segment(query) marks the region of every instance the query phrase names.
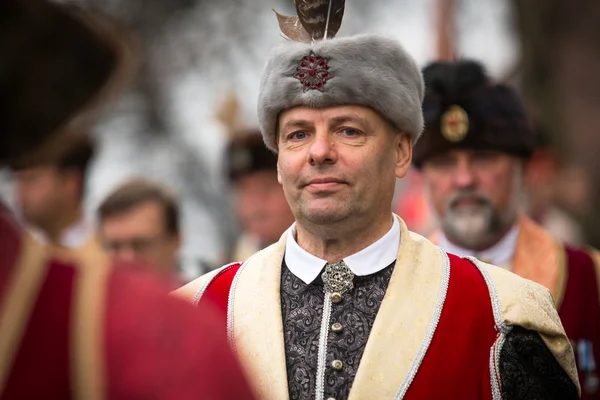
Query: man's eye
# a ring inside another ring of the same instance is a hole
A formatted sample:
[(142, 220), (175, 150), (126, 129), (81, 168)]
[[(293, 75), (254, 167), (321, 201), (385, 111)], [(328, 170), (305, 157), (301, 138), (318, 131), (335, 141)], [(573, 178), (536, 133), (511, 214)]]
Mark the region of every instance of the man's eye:
[(432, 157), (428, 162), (431, 166), (432, 165), (436, 167), (450, 167), (455, 164), (455, 162), (453, 158), (448, 156), (440, 155)]
[(348, 136), (350, 137), (359, 135), (360, 133), (358, 130), (349, 128), (344, 128), (342, 131), (343, 135)]
[(473, 154), (473, 159), (476, 161), (490, 161), (495, 160), (498, 156), (498, 154), (494, 152), (486, 151), (480, 151), (482, 152), (477, 152)]
[(298, 131), (298, 132), (291, 133), (288, 137), (289, 139), (296, 140), (300, 140), (306, 138), (307, 136), (306, 132), (302, 131)]

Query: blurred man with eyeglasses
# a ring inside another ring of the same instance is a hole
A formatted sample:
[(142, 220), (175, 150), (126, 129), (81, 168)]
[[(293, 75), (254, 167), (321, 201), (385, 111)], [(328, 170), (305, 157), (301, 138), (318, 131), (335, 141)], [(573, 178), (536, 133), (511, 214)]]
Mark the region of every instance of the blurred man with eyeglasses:
[(158, 274), (168, 279), (176, 279), (178, 271), (178, 261), (181, 242), (179, 222), (179, 210), (177, 198), (171, 193), (169, 189), (155, 182), (141, 179), (134, 179), (123, 184), (110, 194), (101, 204), (98, 209), (99, 235), (102, 242), (109, 255), (115, 260), (140, 262), (144, 265), (152, 266)]

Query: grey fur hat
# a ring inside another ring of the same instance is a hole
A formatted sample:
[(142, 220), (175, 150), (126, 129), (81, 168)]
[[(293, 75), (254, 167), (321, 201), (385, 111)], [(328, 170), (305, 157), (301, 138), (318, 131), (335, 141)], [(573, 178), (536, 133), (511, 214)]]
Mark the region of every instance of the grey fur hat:
[(340, 105), (359, 105), (372, 108), (399, 129), (412, 135), (414, 145), (423, 130), (422, 104), (424, 93), (424, 85), (421, 72), (415, 61), (396, 40), (377, 35), (370, 34), (322, 40), (311, 43), (289, 42), (279, 47), (271, 54), (262, 77), (258, 103), (259, 124), (265, 144), (277, 153), (277, 125), (279, 113), (287, 109), (302, 105), (318, 108), (323, 108)]

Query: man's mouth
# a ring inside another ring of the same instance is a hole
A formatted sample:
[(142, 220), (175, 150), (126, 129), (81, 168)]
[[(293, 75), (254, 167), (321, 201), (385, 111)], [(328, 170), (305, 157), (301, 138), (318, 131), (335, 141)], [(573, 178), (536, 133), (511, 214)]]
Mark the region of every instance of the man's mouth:
[(319, 191), (320, 190), (326, 190), (335, 188), (341, 185), (347, 184), (342, 180), (337, 178), (331, 177), (326, 177), (322, 178), (316, 178), (309, 181), (305, 186), (307, 188)]
[(462, 196), (451, 201), (450, 205), (450, 209), (459, 209), (463, 208), (480, 207), (485, 206), (489, 203), (485, 198), (474, 196)]

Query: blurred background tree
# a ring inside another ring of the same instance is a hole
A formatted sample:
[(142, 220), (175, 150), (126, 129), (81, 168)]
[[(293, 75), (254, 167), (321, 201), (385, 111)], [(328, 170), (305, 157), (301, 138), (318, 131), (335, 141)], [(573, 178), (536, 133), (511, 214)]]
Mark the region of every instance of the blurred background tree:
[[(539, 121), (544, 121), (544, 128), (549, 134), (552, 144), (567, 162), (573, 163), (589, 176), (589, 201), (587, 206), (575, 211), (583, 224), (589, 241), (596, 247), (600, 247), (600, 197), (600, 74), (600, 2), (595, 0), (570, 1), (566, 0), (514, 0), (515, 18), (521, 45), (520, 51), (523, 94)], [(573, 197), (579, 188), (573, 187)]]

